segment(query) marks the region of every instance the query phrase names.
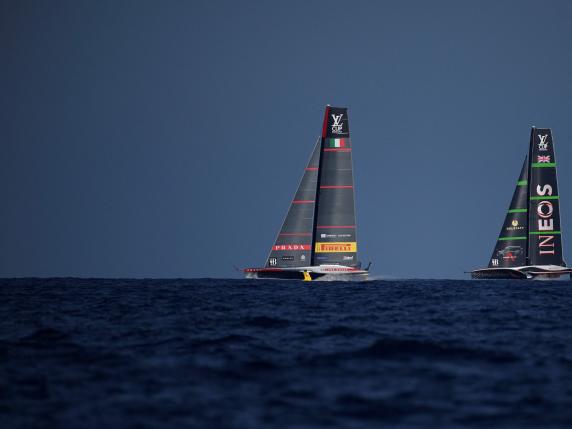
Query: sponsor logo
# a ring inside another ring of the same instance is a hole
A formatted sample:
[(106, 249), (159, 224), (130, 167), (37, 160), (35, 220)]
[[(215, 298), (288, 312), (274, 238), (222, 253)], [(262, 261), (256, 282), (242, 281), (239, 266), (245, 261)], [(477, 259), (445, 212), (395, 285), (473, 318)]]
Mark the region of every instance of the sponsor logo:
[(548, 136), (548, 134), (544, 135), (540, 135), (540, 133), (538, 136), (540, 140), (538, 144), (538, 147), (539, 151), (546, 151), (548, 146), (548, 142), (546, 141)]
[(273, 251), (296, 251), (311, 250), (311, 245), (309, 244), (287, 244), (283, 245), (277, 245), (273, 246)]
[(339, 115), (332, 114), (333, 122), (331, 129), (332, 134), (342, 134), (343, 132), (343, 125), (342, 120), (343, 114), (339, 114)]
[(357, 252), (357, 242), (317, 242), (315, 245), (315, 252), (320, 253), (342, 253)]
[(523, 252), (523, 248), (519, 246), (508, 246), (503, 249), (498, 251), (498, 256), (502, 257), (502, 259), (509, 260), (514, 262), (518, 256), (522, 254)]
[[(553, 218), (552, 217), (554, 210), (552, 202), (548, 200), (542, 200), (538, 203), (536, 212), (539, 217), (538, 222), (538, 231), (546, 231), (546, 235), (538, 235), (538, 247), (540, 255), (549, 254), (555, 255), (554, 235), (547, 235), (554, 230)], [(551, 196), (553, 191), (552, 186), (547, 184), (542, 186), (538, 185), (536, 189), (537, 196)]]
[(519, 223), (517, 219), (513, 219), (511, 223), (512, 226), (511, 226), (504, 228), (508, 231), (517, 231), (524, 230), (524, 226), (519, 226)]
[(537, 158), (537, 162), (540, 163), (550, 163), (550, 161), (551, 157), (549, 155), (545, 156), (539, 155)]
[(350, 238), (351, 236), (351, 234), (323, 234), (324, 233), (320, 234), (321, 239), (322, 238)]
[(276, 266), (277, 264), (277, 258), (273, 257), (269, 258), (269, 265), (272, 266)]
[(492, 259), (491, 261), (492, 265), (496, 267), (497, 266), (499, 265), (499, 260), (497, 259)]
[(306, 255), (304, 254), (303, 253), (300, 257), (300, 258), (303, 262), (306, 258)]
[(345, 261), (349, 261), (354, 259), (354, 256), (343, 256), (343, 260)]
[(294, 259), (294, 257), (292, 256), (290, 256), (286, 255), (288, 256), (283, 256), (282, 255), (281, 260), (286, 261), (293, 261)]

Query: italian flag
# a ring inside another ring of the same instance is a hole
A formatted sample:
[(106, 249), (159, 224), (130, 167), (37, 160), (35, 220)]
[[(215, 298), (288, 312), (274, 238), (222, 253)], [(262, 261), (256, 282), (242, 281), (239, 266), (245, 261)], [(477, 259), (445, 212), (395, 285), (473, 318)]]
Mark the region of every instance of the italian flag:
[(346, 147), (346, 145), (347, 139), (341, 138), (332, 138), (330, 139), (329, 140), (329, 147), (332, 148), (341, 148)]

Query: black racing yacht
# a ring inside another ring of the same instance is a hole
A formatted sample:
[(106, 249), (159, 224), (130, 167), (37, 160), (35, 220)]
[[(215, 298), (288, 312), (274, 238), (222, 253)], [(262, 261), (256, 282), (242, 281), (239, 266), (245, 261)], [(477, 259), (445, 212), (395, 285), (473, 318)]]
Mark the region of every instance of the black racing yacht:
[(562, 237), (555, 154), (551, 130), (533, 127), (531, 133), (529, 151), (524, 163), (501, 231), (487, 268), (471, 271), (472, 279), (555, 279), (566, 274), (572, 275), (572, 269), (566, 267), (562, 252)]
[(354, 198), (354, 183), (352, 165), (352, 144), (350, 137), (347, 108), (326, 106), (321, 136), (316, 143), (299, 185), (281, 228), (266, 260), (265, 266), (260, 268), (247, 268), (243, 270), (246, 278), (285, 279), (313, 280), (318, 278), (322, 280), (365, 280), (368, 275), (368, 269), (362, 269), (357, 254), (357, 234)]

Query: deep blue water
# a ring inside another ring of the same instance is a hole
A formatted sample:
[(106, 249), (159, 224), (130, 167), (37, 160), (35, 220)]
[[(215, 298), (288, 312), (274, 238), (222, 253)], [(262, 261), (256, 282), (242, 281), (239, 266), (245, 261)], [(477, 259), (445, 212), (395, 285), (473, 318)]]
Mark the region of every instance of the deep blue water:
[(479, 281), (373, 281), (365, 283), (319, 283), (218, 280), (98, 280), (54, 279), (46, 280), (0, 280), (0, 428), (180, 428), (301, 428), (322, 427), (369, 428), (465, 427), (572, 428), (572, 286), (571, 282)]

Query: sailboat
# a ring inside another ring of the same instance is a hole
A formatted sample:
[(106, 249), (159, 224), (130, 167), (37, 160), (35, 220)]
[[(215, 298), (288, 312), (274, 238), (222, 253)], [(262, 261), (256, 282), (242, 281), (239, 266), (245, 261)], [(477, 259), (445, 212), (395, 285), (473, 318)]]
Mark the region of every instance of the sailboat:
[(347, 108), (328, 106), (326, 107), (321, 136), (317, 140), (285, 219), (267, 258), (265, 267), (259, 268), (247, 268), (243, 270), (246, 278), (262, 278), (312, 280), (340, 280), (367, 279), (369, 266), (362, 270), (357, 253), (357, 234), (354, 197), (354, 185), (352, 163), (352, 146), (350, 135)]
[(553, 279), (569, 273), (572, 277), (572, 269), (566, 266), (562, 253), (562, 240), (555, 154), (551, 129), (532, 127), (528, 154), (524, 161), (506, 217), (487, 268), (480, 269), (470, 272), (473, 279)]

